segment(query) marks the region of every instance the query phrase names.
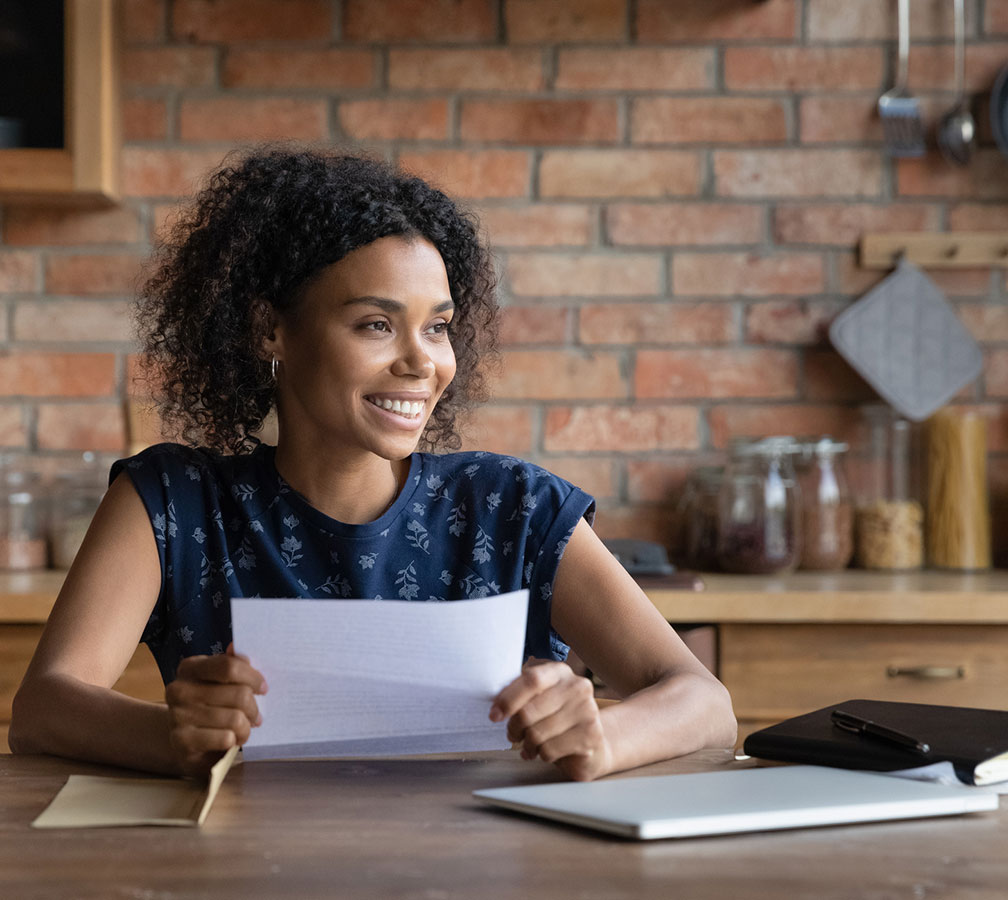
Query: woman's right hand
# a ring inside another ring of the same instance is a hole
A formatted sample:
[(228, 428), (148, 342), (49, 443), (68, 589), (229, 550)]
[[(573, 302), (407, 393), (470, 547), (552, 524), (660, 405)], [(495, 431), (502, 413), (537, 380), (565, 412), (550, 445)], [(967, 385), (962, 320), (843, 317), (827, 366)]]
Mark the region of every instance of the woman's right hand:
[(205, 775), (216, 761), (231, 747), (246, 743), (253, 727), (262, 723), (255, 696), (267, 693), (266, 680), (250, 663), (247, 657), (234, 652), (231, 644), (225, 654), (187, 657), (179, 664), (175, 680), (166, 687), (165, 694), (170, 716), (170, 744), (182, 774)]

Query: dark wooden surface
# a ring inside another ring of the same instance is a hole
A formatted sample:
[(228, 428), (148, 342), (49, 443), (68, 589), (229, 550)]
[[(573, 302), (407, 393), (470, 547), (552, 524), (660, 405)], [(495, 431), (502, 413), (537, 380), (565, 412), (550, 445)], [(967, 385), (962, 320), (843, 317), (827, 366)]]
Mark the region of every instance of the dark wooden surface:
[[(843, 900), (1002, 900), (1008, 893), (1008, 814), (1005, 810), (962, 817), (658, 842), (632, 842), (482, 807), (471, 798), (472, 789), (556, 779), (551, 768), (504, 753), (471, 758), (359, 761), (257, 762), (236, 767), (229, 775), (203, 828), (146, 827), (39, 831), (28, 827), (71, 773), (110, 774), (107, 769), (43, 757), (0, 757), (0, 896), (6, 900), (78, 898), (168, 900), (187, 898), (407, 898), (421, 900), (468, 898), (583, 898), (587, 900), (731, 898)], [(737, 765), (727, 753), (707, 752), (627, 774), (699, 771)]]

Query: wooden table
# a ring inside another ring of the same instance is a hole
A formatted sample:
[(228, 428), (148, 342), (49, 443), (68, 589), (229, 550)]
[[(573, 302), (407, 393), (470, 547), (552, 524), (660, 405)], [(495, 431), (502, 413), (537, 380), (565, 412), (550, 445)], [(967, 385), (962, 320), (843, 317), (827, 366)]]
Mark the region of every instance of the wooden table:
[[(502, 753), (463, 758), (361, 761), (255, 762), (232, 769), (203, 828), (135, 828), (38, 831), (28, 826), (71, 773), (128, 774), (46, 757), (0, 757), (0, 895), (8, 900), (148, 898), (163, 900), (254, 898), (358, 898), (450, 900), (457, 898), (536, 898), (732, 900), (899, 900), (1003, 900), (1008, 882), (1008, 810), (959, 817), (706, 838), (638, 843), (482, 807), (470, 797), (475, 788), (555, 780), (553, 768)], [(628, 773), (633, 775), (712, 770), (741, 765), (726, 752), (709, 751)]]

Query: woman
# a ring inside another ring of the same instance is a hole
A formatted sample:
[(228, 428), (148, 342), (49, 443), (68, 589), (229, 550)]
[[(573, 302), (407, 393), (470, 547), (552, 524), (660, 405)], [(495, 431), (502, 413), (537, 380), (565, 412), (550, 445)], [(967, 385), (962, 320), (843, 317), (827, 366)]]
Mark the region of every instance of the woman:
[[(244, 742), (260, 720), (255, 698), (268, 690), (263, 675), (230, 647), (230, 596), (360, 597), (450, 601), (528, 587), (531, 596), (525, 651), (535, 660), (493, 700), (488, 716), (503, 722), (525, 758), (552, 761), (570, 778), (586, 779), (709, 746), (731, 746), (736, 729), (727, 692), (692, 655), (590, 529), (594, 502), (577, 488), (531, 464), (491, 454), (418, 452), (418, 446), (457, 448), (456, 416), (484, 394), (481, 365), (493, 359), (496, 307), (492, 264), (471, 220), (440, 192), (375, 160), (266, 149), (217, 172), (162, 248), (138, 306), (147, 364), (159, 380), (163, 416), (181, 427), (188, 444), (160, 444), (113, 466), (110, 487), (64, 585), (15, 701), (9, 741), (14, 752), (45, 752), (156, 771), (201, 774), (229, 747)], [(165, 705), (142, 702), (111, 690), (140, 640), (149, 644), (167, 685)], [(565, 665), (568, 645), (626, 699), (600, 712), (588, 682)], [(260, 444), (253, 436), (275, 405), (279, 427), (277, 447)]]

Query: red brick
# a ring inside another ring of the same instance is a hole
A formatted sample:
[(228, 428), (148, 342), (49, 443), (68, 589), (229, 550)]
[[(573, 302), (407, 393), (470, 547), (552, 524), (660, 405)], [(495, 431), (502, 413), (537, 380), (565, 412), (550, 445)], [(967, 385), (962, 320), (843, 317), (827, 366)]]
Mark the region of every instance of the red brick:
[(619, 354), (603, 352), (585, 352), (574, 348), (567, 350), (504, 350), (502, 376), (495, 389), (495, 396), (507, 399), (529, 400), (610, 399), (627, 397), (626, 385), (621, 372), (621, 358)]
[(599, 507), (593, 529), (602, 540), (624, 539), (628, 538), (648, 540), (661, 544), (668, 548), (674, 545), (677, 529), (674, 523), (674, 508), (662, 506), (615, 506), (604, 504)]
[(329, 136), (327, 101), (320, 99), (262, 98), (250, 99), (228, 96), (201, 99), (183, 99), (180, 110), (180, 135), (184, 141), (220, 141), (224, 142), (272, 140), (320, 140)]
[(977, 341), (981, 343), (1001, 343), (1008, 342), (1008, 307), (1000, 303), (996, 304), (984, 303), (960, 303), (957, 308), (959, 319)]
[(122, 452), (126, 447), (125, 423), (121, 404), (94, 404), (66, 403), (62, 404), (41, 404), (38, 409), (37, 438), (39, 448), (45, 450), (60, 450), (69, 449)]
[(657, 255), (623, 253), (618, 255), (580, 253), (564, 254), (530, 253), (510, 253), (506, 266), (508, 282), (512, 292), (518, 296), (633, 296), (658, 294), (661, 289), (661, 258)]
[(0, 405), (0, 446), (7, 448), (26, 448), (28, 444), (28, 435), (24, 423), (23, 407), (18, 403), (17, 405)]
[(463, 140), (488, 141), (525, 144), (586, 143), (616, 142), (620, 135), (618, 100), (614, 99), (492, 99), (462, 101), (460, 135)]
[(949, 205), (947, 213), (947, 226), (949, 231), (1008, 231), (1008, 204), (963, 203)]
[(825, 285), (822, 257), (809, 253), (778, 253), (765, 256), (748, 253), (697, 253), (679, 252), (674, 255), (671, 268), (673, 289), (677, 296), (735, 296), (800, 295), (821, 293)]
[(176, 0), (172, 6), (171, 28), (173, 36), (184, 40), (200, 42), (226, 42), (299, 40), (324, 42), (330, 39), (332, 32), (332, 4), (326, 0), (284, 0), (283, 4), (272, 0)]
[(14, 311), (13, 326), (13, 337), (19, 341), (46, 342), (109, 342), (113, 341), (130, 342), (133, 337), (133, 319), (131, 302), (125, 300), (115, 301), (63, 301), (44, 300), (35, 302), (17, 304)]
[(631, 502), (646, 504), (662, 503), (666, 505), (678, 499), (681, 494), (690, 471), (693, 467), (690, 456), (664, 456), (659, 459), (627, 459), (627, 497)]
[(107, 396), (114, 393), (116, 388), (115, 355), (107, 353), (22, 352), (0, 354), (0, 396), (61, 397)]
[(799, 140), (804, 144), (855, 143), (864, 144), (880, 144), (883, 140), (882, 124), (877, 111), (877, 96), (857, 94), (852, 96), (832, 95), (803, 97), (799, 101)]
[(74, 254), (70, 255), (52, 255), (48, 257), (45, 268), (45, 284), (47, 293), (87, 295), (114, 294), (130, 295), (134, 293), (141, 267), (142, 257), (134, 254)]
[(635, 98), (631, 104), (630, 132), (632, 143), (643, 144), (775, 143), (787, 140), (787, 119), (784, 104), (777, 99), (722, 97), (661, 98)]
[[(916, 92), (931, 91), (946, 92), (954, 81), (954, 47), (949, 43), (940, 46), (916, 45), (910, 56), (908, 80)], [(989, 93), (993, 82), (1008, 55), (1008, 43), (971, 43), (967, 47), (964, 71), (964, 87), (967, 92)], [(942, 109), (947, 110), (951, 105), (950, 99), (946, 96), (942, 98)]]
[(628, 36), (625, 0), (509, 0), (505, 5), (505, 24), (509, 41), (514, 43), (533, 42), (566, 43), (585, 41), (625, 40)]
[(809, 401), (824, 403), (865, 404), (878, 402), (878, 395), (836, 351), (825, 349), (810, 349), (805, 353), (803, 372), (804, 398)]
[(224, 62), (222, 81), (226, 87), (281, 89), (299, 88), (332, 91), (374, 87), (376, 83), (376, 57), (370, 50), (335, 48), (308, 48), (290, 47), (282, 49), (256, 47), (252, 48), (228, 48)]
[(37, 290), (39, 285), (38, 270), (38, 258), (35, 253), (26, 251), (12, 251), (0, 250), (0, 292), (7, 293), (32, 292)]
[(960, 199), (1008, 200), (1008, 167), (1003, 156), (994, 149), (979, 149), (969, 167), (951, 167), (937, 154), (922, 160), (902, 160), (897, 164), (896, 183), (899, 196), (942, 197)]
[(544, 87), (544, 63), (542, 51), (538, 49), (519, 49), (508, 47), (484, 48), (390, 49), (388, 57), (388, 80), (390, 88), (397, 90), (459, 90), (463, 91), (484, 90), (537, 91)]
[(337, 116), (340, 126), (346, 135), (355, 139), (372, 139), (443, 140), (448, 137), (449, 110), (447, 101), (436, 99), (386, 99), (347, 100), (339, 103)]
[(141, 229), (137, 211), (124, 206), (92, 210), (27, 206), (15, 207), (4, 209), (3, 230), (4, 242), (9, 245), (76, 245), (98, 243), (131, 243), (141, 239)]
[[(843, 5), (825, 1), (809, 5), (807, 28), (809, 39), (815, 42), (839, 42), (896, 39), (896, 20), (895, 9), (876, 0), (844, 0)], [(950, 37), (952, 26), (951, 5), (944, 0), (919, 0), (910, 5), (910, 30), (913, 40), (918, 41), (936, 37)], [(974, 7), (966, 4), (967, 34), (975, 33)]]
[(724, 77), (726, 88), (735, 91), (757, 91), (776, 90), (799, 91), (832, 90), (840, 91), (877, 89), (884, 76), (884, 57), (882, 49), (877, 47), (836, 48), (832, 47), (733, 47), (725, 50), (724, 61)]
[(553, 86), (558, 90), (675, 91), (708, 90), (715, 86), (715, 50), (706, 48), (624, 47), (568, 47), (561, 45), (558, 50), (557, 71)]
[(483, 206), (479, 213), (480, 222), (492, 245), (499, 247), (583, 246), (591, 243), (594, 236), (596, 213), (591, 207), (581, 205), (548, 203), (540, 203), (517, 206)]
[(474, 43), (493, 41), (497, 35), (495, 4), (492, 0), (344, 0), (343, 35), (348, 41), (399, 42)]
[(715, 194), (723, 196), (766, 197), (881, 197), (882, 175), (883, 160), (878, 152), (864, 150), (778, 150), (714, 151)]
[(639, 405), (633, 406), (600, 405), (549, 408), (546, 414), (544, 446), (548, 452), (587, 452), (594, 451), (626, 453), (659, 450), (692, 449), (699, 445), (699, 416), (695, 406)]
[(147, 141), (164, 140), (168, 135), (167, 105), (164, 100), (140, 97), (129, 97), (122, 100), (122, 120), (123, 138), (127, 141)]
[(145, 41), (155, 41), (163, 39), (166, 33), (166, 13), (164, 0), (128, 0), (128, 2), (120, 4), (121, 23), (123, 40), (127, 44)]
[(611, 204), (606, 211), (606, 233), (612, 244), (647, 246), (686, 246), (760, 243), (764, 236), (764, 209), (758, 205), (721, 203), (677, 203)]
[(541, 464), (550, 471), (569, 481), (597, 499), (614, 498), (618, 492), (615, 470), (617, 465), (614, 459), (604, 456), (593, 455), (589, 457), (583, 456), (554, 456), (541, 460)]
[(222, 163), (224, 153), (220, 150), (194, 150), (186, 148), (165, 149), (127, 146), (122, 150), (121, 187), (124, 195), (128, 197), (146, 197), (155, 196), (176, 197), (189, 195), (202, 184), (206, 177)]
[(805, 244), (849, 246), (857, 245), (865, 232), (907, 231), (931, 231), (940, 229), (941, 215), (938, 207), (925, 204), (900, 203), (881, 205), (861, 203), (795, 203), (775, 205), (773, 226), (775, 242), (782, 244)]
[(734, 348), (719, 349), (640, 350), (637, 355), (634, 383), (634, 395), (641, 398), (694, 398), (703, 399), (744, 397), (755, 398), (789, 398), (798, 395), (796, 355), (792, 351), (765, 349)]
[(985, 7), (985, 14), (983, 22), (983, 30), (986, 35), (1008, 35), (1008, 0), (987, 0)]
[(502, 309), (500, 337), (503, 345), (532, 344), (561, 344), (565, 342), (572, 328), (570, 311), (565, 307), (540, 306), (510, 306)]
[(399, 162), (402, 167), (430, 180), (451, 195), (464, 198), (502, 198), (527, 196), (530, 188), (530, 156), (526, 151), (507, 150), (465, 151), (459, 150), (435, 150), (399, 153)]
[(510, 406), (495, 404), (478, 407), (463, 424), (461, 433), (463, 438), (463, 450), (480, 450), (526, 457), (532, 452), (532, 411), (530, 407)]
[(1002, 349), (988, 350), (985, 356), (984, 375), (985, 393), (988, 398), (1008, 398), (1008, 350)]
[(540, 166), (540, 195), (544, 197), (663, 197), (699, 194), (701, 185), (700, 160), (698, 154), (688, 151), (615, 149), (611, 150), (548, 150), (544, 152)]
[(736, 329), (733, 310), (729, 304), (711, 303), (687, 304), (663, 302), (656, 303), (588, 304), (581, 307), (578, 312), (580, 342), (587, 344), (695, 344), (724, 343), (736, 339)]
[(707, 43), (738, 40), (750, 41), (763, 39), (786, 40), (795, 38), (799, 30), (795, 0), (770, 0), (756, 4), (739, 4), (737, 0), (677, 0), (673, 3), (663, 0), (638, 0), (636, 28), (637, 39), (641, 44), (671, 42)]
[(733, 404), (713, 406), (708, 415), (711, 440), (715, 447), (726, 448), (733, 437), (762, 437), (772, 435), (812, 436), (828, 434), (839, 440), (853, 442), (860, 432), (860, 412), (850, 407), (802, 404), (746, 406)]
[(764, 343), (813, 345), (828, 342), (828, 329), (831, 322), (846, 304), (841, 301), (790, 301), (782, 300), (750, 304), (746, 309), (745, 324), (746, 341), (755, 344)]
[(175, 89), (212, 86), (216, 81), (216, 50), (210, 47), (190, 45), (175, 45), (164, 47), (149, 47), (125, 50), (122, 59), (122, 75), (125, 88), (146, 87), (167, 87)]

